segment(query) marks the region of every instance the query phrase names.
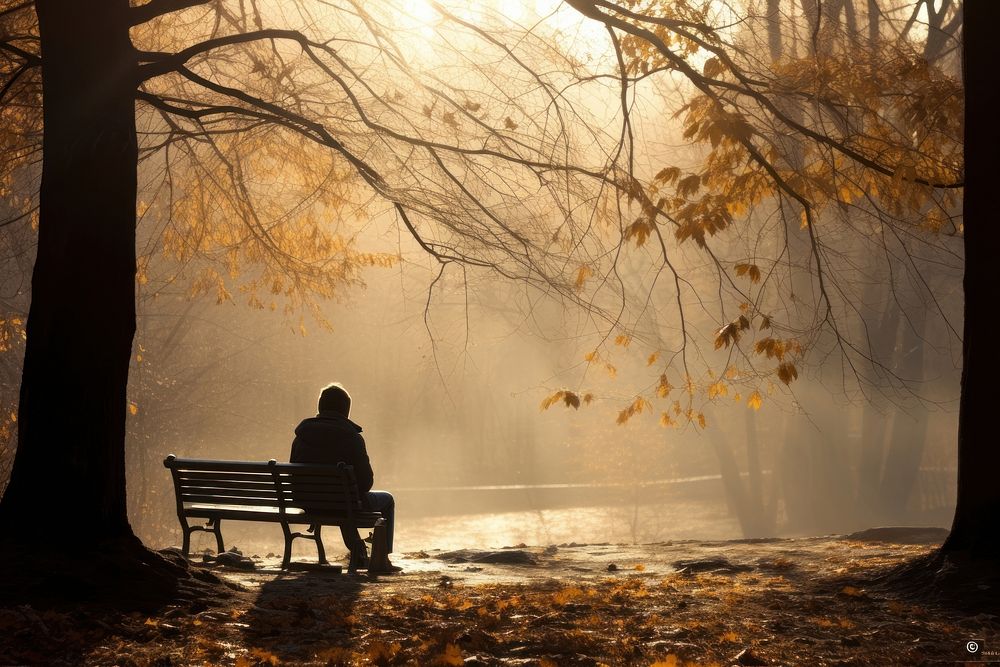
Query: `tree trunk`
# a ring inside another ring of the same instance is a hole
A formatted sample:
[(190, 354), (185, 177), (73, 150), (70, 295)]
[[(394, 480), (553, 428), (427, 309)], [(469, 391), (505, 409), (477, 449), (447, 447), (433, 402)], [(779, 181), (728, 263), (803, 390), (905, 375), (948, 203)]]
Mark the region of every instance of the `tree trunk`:
[(746, 485), (740, 472), (735, 453), (726, 435), (717, 427), (706, 431), (707, 436), (712, 445), (718, 460), (727, 507), (738, 520), (744, 538), (770, 537), (774, 534), (773, 522), (769, 522), (762, 499), (754, 496), (753, 491)]
[[(898, 409), (893, 417), (892, 428), (881, 479), (881, 513), (893, 523), (912, 521), (908, 513), (909, 502), (917, 482), (926, 444), (928, 425), (928, 410), (917, 399)], [(927, 310), (916, 309), (909, 322), (903, 324), (899, 333), (897, 373), (902, 377), (918, 383), (925, 381), (925, 349), (927, 337)]]
[(995, 558), (1000, 551), (1000, 484), (996, 478), (1000, 469), (1000, 447), (996, 445), (995, 435), (995, 385), (998, 372), (997, 353), (990, 321), (995, 305), (995, 277), (996, 253), (1000, 240), (994, 199), (995, 178), (992, 166), (1000, 140), (1000, 126), (993, 117), (1000, 106), (994, 63), (997, 50), (994, 28), (1000, 21), (1000, 4), (989, 0), (969, 0), (965, 4), (963, 71), (966, 89), (964, 225), (965, 251), (965, 311), (958, 441), (958, 490), (956, 511), (951, 533), (943, 547), (946, 552), (963, 551), (990, 555)]
[[(861, 449), (858, 465), (857, 514), (860, 521), (879, 524), (882, 520), (880, 513), (880, 486), (886, 449), (887, 420), (889, 416), (889, 404), (877, 391), (873, 391), (871, 396), (863, 408)], [(902, 312), (888, 294), (882, 294), (884, 286), (873, 282), (866, 287), (864, 301), (870, 312), (882, 311), (881, 316), (870, 315), (878, 324), (872, 329), (871, 351), (874, 359), (889, 360), (895, 355), (895, 345)], [(874, 378), (879, 378), (882, 372), (873, 362), (869, 368)]]
[(43, 54), (44, 134), (38, 248), (34, 271), (18, 417), (18, 446), (9, 486), (0, 505), (0, 525), (8, 535), (93, 541), (132, 535), (126, 511), (124, 450), (127, 376), (135, 327), (135, 213), (137, 154), (134, 106), (137, 58), (129, 37), (129, 0), (109, 0), (93, 3), (70, 0), (36, 0)]

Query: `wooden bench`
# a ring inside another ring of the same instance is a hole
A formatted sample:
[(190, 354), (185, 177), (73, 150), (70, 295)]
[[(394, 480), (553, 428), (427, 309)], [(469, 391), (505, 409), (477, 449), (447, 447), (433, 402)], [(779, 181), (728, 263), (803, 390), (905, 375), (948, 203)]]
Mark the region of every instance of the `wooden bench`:
[[(191, 534), (197, 530), (215, 534), (219, 554), (225, 550), (220, 526), (223, 520), (253, 521), (280, 523), (284, 536), (283, 570), (290, 564), (292, 543), (297, 537), (315, 541), (320, 564), (327, 564), (321, 536), (322, 526), (342, 526), (348, 529), (374, 528), (370, 574), (375, 573), (377, 565), (387, 561), (385, 546), (385, 523), (380, 513), (365, 510), (361, 504), (352, 466), (343, 463), (326, 465), (279, 463), (273, 459), (265, 462), (182, 459), (170, 454), (163, 465), (171, 471), (176, 496), (177, 514), (183, 533), (182, 555), (188, 559)], [(308, 533), (292, 532), (290, 525), (309, 525)], [(207, 519), (207, 525), (189, 525), (188, 519)]]

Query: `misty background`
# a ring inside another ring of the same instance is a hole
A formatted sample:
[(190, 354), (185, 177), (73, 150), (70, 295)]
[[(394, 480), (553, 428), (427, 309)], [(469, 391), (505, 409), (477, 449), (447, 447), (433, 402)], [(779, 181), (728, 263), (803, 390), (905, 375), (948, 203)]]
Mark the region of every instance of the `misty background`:
[[(135, 409), (128, 419), (130, 518), (143, 541), (160, 547), (178, 541), (170, 477), (160, 463), (166, 454), (197, 458), (287, 460), (295, 425), (315, 412), (319, 388), (332, 381), (342, 381), (353, 395), (352, 418), (363, 427), (379, 488), (391, 490), (398, 500), (400, 552), (468, 545), (555, 544), (567, 542), (648, 542), (681, 539), (725, 539), (848, 532), (877, 524), (946, 525), (954, 508), (955, 405), (882, 400), (877, 406), (835, 393), (820, 367), (801, 377), (794, 397), (777, 391), (758, 411), (739, 401), (721, 399), (707, 410), (708, 427), (663, 428), (653, 412), (615, 424), (630, 387), (616, 375), (645, 367), (647, 355), (639, 349), (617, 348), (615, 377), (584, 360), (601, 338), (579, 310), (523, 286), (452, 275), (432, 287), (433, 267), (406, 262), (396, 267), (365, 270), (366, 287), (323, 309), (333, 331), (314, 325), (303, 334), (296, 320), (230, 303), (162, 296), (143, 319), (129, 388)], [(883, 438), (888, 456), (917, 457), (915, 477), (887, 491), (892, 471), (880, 475), (877, 500), (864, 499), (864, 434)], [(225, 528), (229, 544), (253, 544), (255, 550), (278, 549), (280, 535), (270, 527), (235, 523)], [(559, 403), (543, 412), (539, 404), (560, 387), (578, 386), (585, 374), (598, 397), (575, 410)], [(942, 395), (957, 394), (958, 373), (928, 355), (924, 369)]]

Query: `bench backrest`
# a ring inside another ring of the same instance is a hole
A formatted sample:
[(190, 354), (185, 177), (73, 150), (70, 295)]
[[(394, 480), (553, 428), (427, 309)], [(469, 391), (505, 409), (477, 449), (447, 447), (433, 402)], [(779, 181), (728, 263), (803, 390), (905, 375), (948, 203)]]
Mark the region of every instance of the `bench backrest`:
[(277, 508), (279, 515), (297, 509), (309, 514), (322, 514), (351, 516), (361, 508), (353, 467), (342, 463), (330, 465), (279, 463), (274, 460), (263, 462), (185, 459), (169, 455), (164, 461), (164, 466), (171, 470), (179, 514), (189, 505), (198, 504), (243, 507), (249, 510), (256, 508)]

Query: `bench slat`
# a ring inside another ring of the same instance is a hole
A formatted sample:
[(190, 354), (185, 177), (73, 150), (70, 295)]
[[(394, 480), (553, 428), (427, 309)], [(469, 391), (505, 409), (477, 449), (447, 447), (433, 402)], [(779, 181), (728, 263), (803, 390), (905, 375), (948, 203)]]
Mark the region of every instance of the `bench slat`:
[(245, 497), (222, 495), (214, 495), (182, 494), (181, 500), (185, 503), (202, 503), (232, 505), (263, 506), (273, 506), (277, 504), (277, 497)]
[[(273, 484), (265, 485), (255, 485), (248, 487), (235, 483), (228, 483), (200, 481), (196, 484), (186, 482), (182, 483), (179, 488), (182, 495), (192, 494), (243, 497), (265, 497), (272, 498), (277, 502), (278, 494)], [(303, 501), (315, 501), (346, 502), (345, 498), (346, 492), (341, 486), (334, 486), (330, 484), (318, 485), (304, 485), (296, 483), (281, 485), (282, 496), (286, 501), (294, 498)]]
[[(342, 522), (346, 522), (347, 516), (343, 514), (327, 513), (299, 513), (282, 515), (278, 513), (276, 508), (272, 512), (262, 511), (254, 511), (224, 508), (192, 508), (186, 511), (186, 516), (193, 518), (262, 521), (295, 524), (309, 524), (338, 525)], [(353, 515), (357, 527), (366, 528), (373, 527), (376, 521), (382, 517), (380, 513), (360, 512)]]
[(270, 479), (259, 481), (240, 481), (209, 479), (180, 479), (179, 482), (182, 488), (188, 489), (203, 488), (220, 488), (243, 489), (275, 489), (274, 481)]
[(215, 471), (259, 472), (264, 473), (269, 472), (271, 464), (267, 462), (187, 459), (176, 458), (163, 462), (166, 468), (180, 470)]
[[(278, 503), (276, 498), (215, 495), (182, 494), (182, 502), (187, 505), (198, 504), (232, 506), (265, 507), (277, 507)], [(300, 508), (310, 512), (317, 512), (337, 514), (347, 514), (349, 509), (361, 513), (354, 504), (342, 501), (309, 501), (300, 499), (285, 502), (287, 508)]]
[(196, 495), (227, 497), (260, 498), (269, 498), (274, 502), (278, 502), (278, 494), (273, 487), (270, 489), (245, 489), (202, 487), (190, 488), (192, 487), (181, 487), (181, 496)]
[(210, 480), (227, 481), (250, 482), (262, 482), (273, 483), (273, 477), (270, 471), (259, 473), (240, 472), (200, 471), (178, 470), (177, 473), (179, 479), (184, 480)]
[[(247, 472), (236, 472), (177, 470), (178, 478), (185, 481), (227, 481), (257, 483), (273, 483), (274, 475), (270, 470), (259, 473)], [(281, 484), (293, 483), (319, 484), (342, 483), (348, 479), (347, 475), (336, 468), (332, 469), (328, 466), (323, 474), (316, 472), (302, 472), (296, 471), (292, 474), (279, 470), (278, 479)]]
[(169, 458), (163, 462), (166, 468), (180, 471), (219, 472), (269, 473), (274, 468), (284, 474), (329, 476), (338, 472), (337, 467), (327, 464), (308, 464), (236, 461)]

